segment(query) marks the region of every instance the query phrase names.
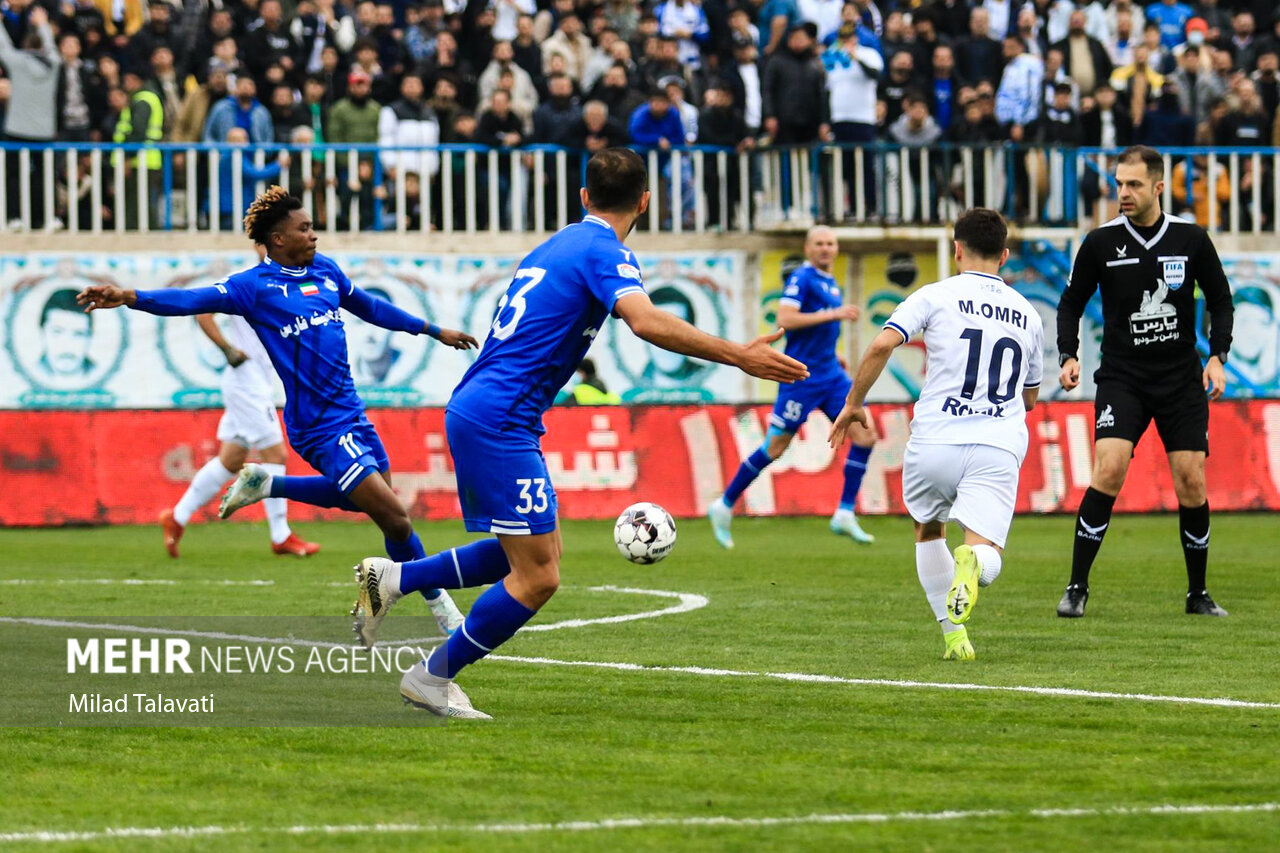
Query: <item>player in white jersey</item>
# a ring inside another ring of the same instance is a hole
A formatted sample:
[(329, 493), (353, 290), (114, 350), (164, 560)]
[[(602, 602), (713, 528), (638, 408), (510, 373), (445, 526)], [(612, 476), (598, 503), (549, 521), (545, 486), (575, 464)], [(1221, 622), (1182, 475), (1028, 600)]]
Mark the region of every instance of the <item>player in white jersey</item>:
[[(240, 471), (252, 450), (258, 453), (264, 467), (273, 474), (284, 475), (287, 452), (274, 403), (275, 375), (267, 354), (257, 336), (243, 317), (231, 315), (225, 338), (211, 314), (196, 317), (201, 329), (228, 359), (221, 383), (224, 411), (218, 425), (219, 454), (207, 462), (194, 476), (189, 487), (174, 507), (160, 514), (166, 548), (171, 557), (179, 557), (178, 544), (193, 514), (222, 491), (223, 486)], [(287, 521), (287, 502), (283, 497), (263, 500), (273, 552), (278, 555), (311, 556), (319, 551), (319, 545), (303, 540), (291, 531)]]
[[(1043, 366), (1043, 329), (1039, 314), (1022, 295), (1007, 286), (997, 273), (1008, 257), (1006, 224), (998, 212), (979, 208), (964, 213), (954, 225), (955, 259), (960, 274), (919, 289), (900, 304), (862, 357), (849, 397), (831, 429), (830, 443), (838, 448), (855, 423), (868, 424), (864, 400), (895, 348), (922, 333), (927, 351), (926, 383), (914, 408), (903, 468), (903, 499), (915, 523), (917, 574), (946, 641), (944, 659), (972, 660), (976, 657), (965, 627), (981, 587), (989, 585), (1001, 572), (1002, 555), (1015, 507), (1019, 471), (1027, 449), (1026, 413), (1036, 404)], [(964, 530), (964, 543), (950, 553), (946, 541), (946, 521), (955, 520)]]

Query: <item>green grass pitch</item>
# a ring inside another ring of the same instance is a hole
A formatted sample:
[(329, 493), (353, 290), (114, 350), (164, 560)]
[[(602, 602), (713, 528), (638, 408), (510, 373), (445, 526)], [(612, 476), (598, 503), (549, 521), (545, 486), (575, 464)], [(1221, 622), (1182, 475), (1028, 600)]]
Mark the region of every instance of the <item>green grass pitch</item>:
[[(1018, 517), (1000, 581), (983, 593), (969, 627), (979, 659), (968, 665), (940, 661), (943, 645), (916, 581), (910, 527), (904, 519), (868, 519), (878, 543), (863, 548), (829, 534), (824, 519), (738, 519), (734, 552), (718, 550), (703, 520), (682, 520), (673, 557), (653, 567), (633, 566), (616, 555), (607, 523), (567, 523), (562, 589), (533, 624), (634, 613), (673, 605), (672, 599), (590, 589), (604, 584), (703, 595), (706, 605), (672, 615), (522, 634), (501, 649), (505, 656), (647, 666), (616, 670), (513, 660), (487, 660), (466, 671), (459, 682), (495, 720), (432, 726), (1, 728), (0, 849), (299, 850), (1048, 850), (1107, 845), (1119, 850), (1273, 850), (1280, 831), (1280, 525), (1269, 515), (1214, 516), (1209, 589), (1232, 616), (1219, 621), (1183, 615), (1184, 576), (1174, 517), (1116, 517), (1103, 547), (1085, 620), (1066, 621), (1053, 614), (1070, 563), (1071, 519)], [(381, 548), (372, 523), (297, 525), (325, 549), (310, 561), (272, 557), (262, 524), (193, 525), (177, 562), (164, 555), (157, 528), (0, 531), (0, 616), (347, 641), (353, 562)], [(395, 674), (341, 682), (246, 680), (271, 707), (322, 698), (356, 718), (384, 721), (417, 713), (400, 705)], [(3, 623), (6, 718), (33, 712), (33, 687), (20, 676), (60, 629)], [(422, 603), (410, 597), (387, 618), (386, 637), (422, 637), (430, 620)], [(422, 522), (418, 529), (430, 551), (464, 539), (458, 522)], [(940, 683), (1077, 689), (1126, 697), (944, 689)], [(1152, 701), (1128, 694), (1248, 700), (1254, 707)], [(157, 828), (159, 835), (110, 837), (107, 828)], [(129, 578), (177, 580), (175, 584), (117, 584)], [(823, 682), (805, 674), (893, 683)], [(217, 580), (271, 580), (270, 585), (220, 585)]]

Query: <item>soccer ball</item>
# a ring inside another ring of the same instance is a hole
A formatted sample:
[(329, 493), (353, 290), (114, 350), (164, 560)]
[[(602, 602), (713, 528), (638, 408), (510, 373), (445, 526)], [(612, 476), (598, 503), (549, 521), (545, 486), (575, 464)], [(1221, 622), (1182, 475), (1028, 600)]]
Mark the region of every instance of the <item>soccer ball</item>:
[(663, 560), (671, 551), (676, 539), (676, 526), (672, 517), (665, 509), (651, 502), (641, 502), (629, 506), (617, 519), (614, 532), (615, 543), (620, 553), (631, 562), (639, 564), (651, 564)]

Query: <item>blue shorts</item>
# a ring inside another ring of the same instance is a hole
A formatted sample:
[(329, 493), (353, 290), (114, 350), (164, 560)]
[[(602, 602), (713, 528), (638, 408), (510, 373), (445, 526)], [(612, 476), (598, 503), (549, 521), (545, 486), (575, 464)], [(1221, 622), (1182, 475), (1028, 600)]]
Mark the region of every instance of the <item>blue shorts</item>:
[(468, 531), (513, 535), (533, 535), (553, 532), (557, 525), (557, 499), (536, 434), (525, 431), (501, 432), (490, 430), (449, 411), (445, 418), (446, 434), (454, 465), (459, 497), (465, 526)]
[(333, 433), (301, 445), (295, 444), (295, 449), (312, 468), (336, 485), (343, 495), (349, 495), (368, 475), (389, 470), (389, 460), (384, 447), (372, 424), (362, 416), (359, 420), (351, 424), (345, 431)]
[(768, 420), (770, 429), (783, 432), (796, 433), (816, 407), (834, 421), (843, 407), (853, 383), (846, 374), (840, 373), (832, 378), (819, 380), (816, 385), (812, 379), (797, 383), (779, 385), (779, 393), (773, 410)]

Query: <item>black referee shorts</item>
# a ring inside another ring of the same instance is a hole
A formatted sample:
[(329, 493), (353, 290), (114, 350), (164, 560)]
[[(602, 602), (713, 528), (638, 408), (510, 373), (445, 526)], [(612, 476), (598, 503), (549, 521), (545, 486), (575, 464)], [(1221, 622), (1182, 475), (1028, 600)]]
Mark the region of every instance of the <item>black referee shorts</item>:
[(1095, 410), (1095, 439), (1118, 438), (1137, 444), (1153, 419), (1166, 451), (1200, 451), (1208, 454), (1208, 398), (1198, 377), (1193, 381), (1182, 381), (1175, 384), (1159, 383), (1146, 386), (1118, 379), (1099, 380), (1096, 387)]

